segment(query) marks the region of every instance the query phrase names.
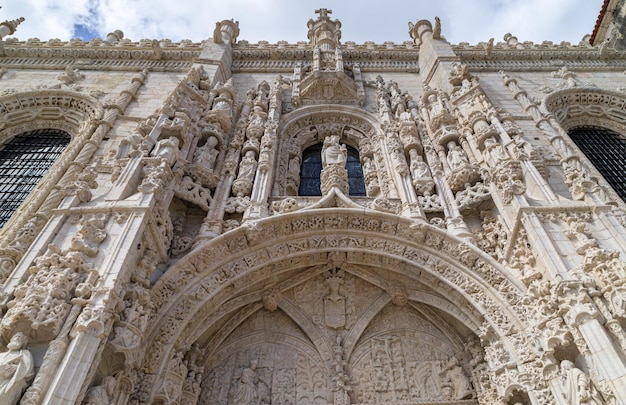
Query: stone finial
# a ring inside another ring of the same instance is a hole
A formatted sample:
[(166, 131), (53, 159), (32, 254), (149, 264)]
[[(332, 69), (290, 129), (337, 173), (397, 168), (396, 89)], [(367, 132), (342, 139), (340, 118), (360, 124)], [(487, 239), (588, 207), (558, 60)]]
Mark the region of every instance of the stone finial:
[(427, 20), (419, 20), (414, 24), (409, 21), (409, 33), (415, 44), (420, 45), (424, 40), (425, 36), (432, 38), (433, 36), (433, 28), (431, 23)]
[(3, 21), (5, 22), (0, 23), (0, 39), (1, 39), (5, 36), (14, 34), (15, 30), (16, 32), (16, 27), (25, 20), (22, 16), (18, 19), (9, 21), (9, 20)]
[(216, 23), (216, 27), (214, 31), (213, 38), (214, 43), (235, 44), (240, 32), (239, 27), (239, 21), (229, 20), (225, 20)]
[(309, 30), (307, 35), (311, 45), (319, 47), (322, 52), (332, 50), (339, 46), (341, 37), (341, 23), (338, 19), (330, 20), (329, 15), (333, 11), (325, 8), (321, 8), (314, 11), (320, 16), (315, 20), (310, 19), (307, 24)]
[(112, 44), (121, 40), (125, 37), (123, 31), (119, 30), (116, 30), (112, 32), (107, 34), (105, 41), (111, 44)]

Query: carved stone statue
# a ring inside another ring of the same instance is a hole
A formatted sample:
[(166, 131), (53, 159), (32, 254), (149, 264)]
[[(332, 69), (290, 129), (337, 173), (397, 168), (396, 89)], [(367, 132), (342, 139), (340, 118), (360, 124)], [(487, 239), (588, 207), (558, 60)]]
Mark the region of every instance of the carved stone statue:
[(255, 151), (251, 150), (248, 150), (242, 159), (239, 169), (238, 179), (245, 179), (251, 181), (254, 179), (257, 163), (255, 157)]
[(410, 170), (412, 178), (412, 182), (418, 194), (428, 196), (432, 194), (434, 190), (434, 182), (432, 178), (430, 170), (426, 162), (424, 162), (423, 158), (416, 149), (409, 149), (410, 161)]
[(205, 145), (196, 149), (194, 153), (194, 162), (203, 166), (210, 169), (214, 168), (217, 156), (220, 152), (215, 148), (218, 142), (217, 138), (211, 135), (207, 140)]
[(179, 142), (178, 138), (174, 137), (170, 137), (168, 138), (159, 140), (155, 146), (151, 156), (160, 157), (163, 162), (167, 162), (171, 165), (175, 163), (178, 158), (180, 153), (179, 148)]
[(232, 398), (232, 403), (239, 405), (269, 405), (270, 401), (270, 393), (267, 384), (261, 380), (257, 371), (257, 360), (250, 360), (250, 367), (244, 367), (236, 376), (237, 380)]
[(325, 138), (322, 151), (322, 165), (324, 168), (330, 165), (339, 165), (344, 167), (347, 160), (347, 152), (346, 145), (339, 143), (339, 136), (335, 135), (332, 135)]
[(506, 152), (501, 144), (493, 137), (490, 137), (485, 140), (485, 148), (483, 153), (486, 161), (493, 167), (495, 167), (501, 162), (505, 161), (510, 160), (510, 156)]
[(452, 141), (448, 143), (448, 153), (447, 157), (448, 163), (450, 167), (453, 171), (462, 167), (469, 164), (468, 158), (462, 148), (456, 143), (456, 142)]
[(574, 405), (600, 405), (604, 403), (602, 399), (589, 378), (584, 372), (576, 367), (572, 361), (566, 360), (561, 361), (561, 377), (564, 380), (565, 396), (569, 404)]
[(7, 345), (8, 351), (0, 354), (0, 396), (2, 404), (11, 405), (15, 405), (21, 396), (29, 381), (34, 376), (34, 365), (32, 356), (26, 347), (28, 340), (25, 334), (21, 332), (17, 332), (11, 339)]
[(233, 183), (233, 192), (236, 196), (241, 197), (245, 195), (249, 196), (252, 189), (254, 178), (258, 164), (255, 158), (256, 152), (253, 150), (247, 150), (239, 165), (239, 172), (237, 178)]
[(442, 387), (450, 387), (451, 389), (447, 390), (450, 399), (467, 399), (472, 397), (473, 393), (468, 379), (459, 364), (457, 358), (452, 356), (445, 365), (441, 373), (442, 379)]
[(94, 386), (89, 389), (86, 394), (82, 405), (107, 405), (111, 404), (114, 398), (115, 390), (116, 386), (116, 382), (115, 378), (111, 376), (108, 376), (103, 378), (101, 385)]

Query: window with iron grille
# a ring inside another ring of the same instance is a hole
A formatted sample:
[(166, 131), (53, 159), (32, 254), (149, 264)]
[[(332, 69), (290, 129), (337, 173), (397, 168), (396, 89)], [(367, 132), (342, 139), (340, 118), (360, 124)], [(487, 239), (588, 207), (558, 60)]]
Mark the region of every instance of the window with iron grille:
[(63, 151), (71, 138), (67, 133), (57, 130), (46, 129), (33, 131), (16, 136), (7, 143), (0, 146), (0, 228), (4, 225), (39, 182)]
[[(321, 182), (320, 177), (322, 168), (321, 153), (323, 144), (316, 144), (304, 150), (302, 157), (299, 192), (299, 196), (321, 196)], [(349, 194), (355, 196), (365, 196), (366, 192), (361, 164), (358, 151), (347, 144), (347, 156), (346, 167), (348, 174)]]
[(621, 198), (626, 202), (626, 139), (619, 134), (609, 129), (589, 126), (575, 128), (569, 131), (569, 136), (582, 151), (595, 167), (603, 176)]

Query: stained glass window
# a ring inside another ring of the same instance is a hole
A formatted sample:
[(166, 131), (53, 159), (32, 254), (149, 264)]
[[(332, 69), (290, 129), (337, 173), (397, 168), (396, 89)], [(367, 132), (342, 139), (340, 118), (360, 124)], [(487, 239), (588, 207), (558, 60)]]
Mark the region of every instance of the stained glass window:
[(596, 168), (603, 176), (621, 198), (626, 202), (626, 140), (619, 134), (611, 130), (604, 128), (586, 126), (575, 128), (569, 131), (569, 135), (574, 142), (583, 152)]
[[(300, 177), (299, 196), (321, 196), (320, 181), (320, 175), (322, 168), (321, 156), (322, 144), (316, 144), (306, 149), (303, 153)], [(347, 157), (346, 168), (348, 172), (349, 194), (355, 196), (365, 196), (366, 193), (359, 153), (355, 148), (347, 145)]]
[(5, 224), (42, 178), (60, 155), (70, 140), (70, 136), (63, 131), (46, 129), (34, 131), (18, 135), (5, 144), (0, 146), (0, 228)]
[(304, 150), (302, 160), (300, 176), (299, 196), (321, 196), (320, 181), (320, 175), (322, 168), (321, 156), (322, 144), (316, 144)]

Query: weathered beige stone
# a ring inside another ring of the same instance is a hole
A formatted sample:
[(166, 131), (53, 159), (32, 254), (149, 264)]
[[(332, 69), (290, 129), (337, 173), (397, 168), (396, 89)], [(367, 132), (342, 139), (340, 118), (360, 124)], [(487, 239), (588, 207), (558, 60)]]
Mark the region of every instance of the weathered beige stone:
[[(106, 40), (51, 42), (4, 40), (0, 75), (0, 146), (34, 129), (61, 129), (72, 138), (64, 152), (0, 231), (0, 333), (8, 348), (0, 356), (1, 379), (11, 403), (32, 404), (474, 404), (626, 404), (626, 219), (624, 202), (569, 137), (568, 130), (586, 126), (604, 127), (626, 137), (626, 54), (614, 28), (626, 2), (611, 0), (592, 45), (520, 43), (511, 33), (500, 43), (448, 44), (440, 20), (411, 22), (405, 44), (341, 43), (341, 23), (322, 7), (308, 23), (308, 41), (251, 44), (240, 38), (240, 27), (234, 20), (218, 22), (212, 38), (202, 43), (126, 40), (121, 30), (108, 34)], [(318, 172), (308, 173), (311, 147), (319, 148)], [(15, 31), (21, 19), (0, 24), (0, 37)], [(312, 180), (313, 195), (302, 195), (302, 183)], [(362, 179), (352, 176), (360, 163)]]

